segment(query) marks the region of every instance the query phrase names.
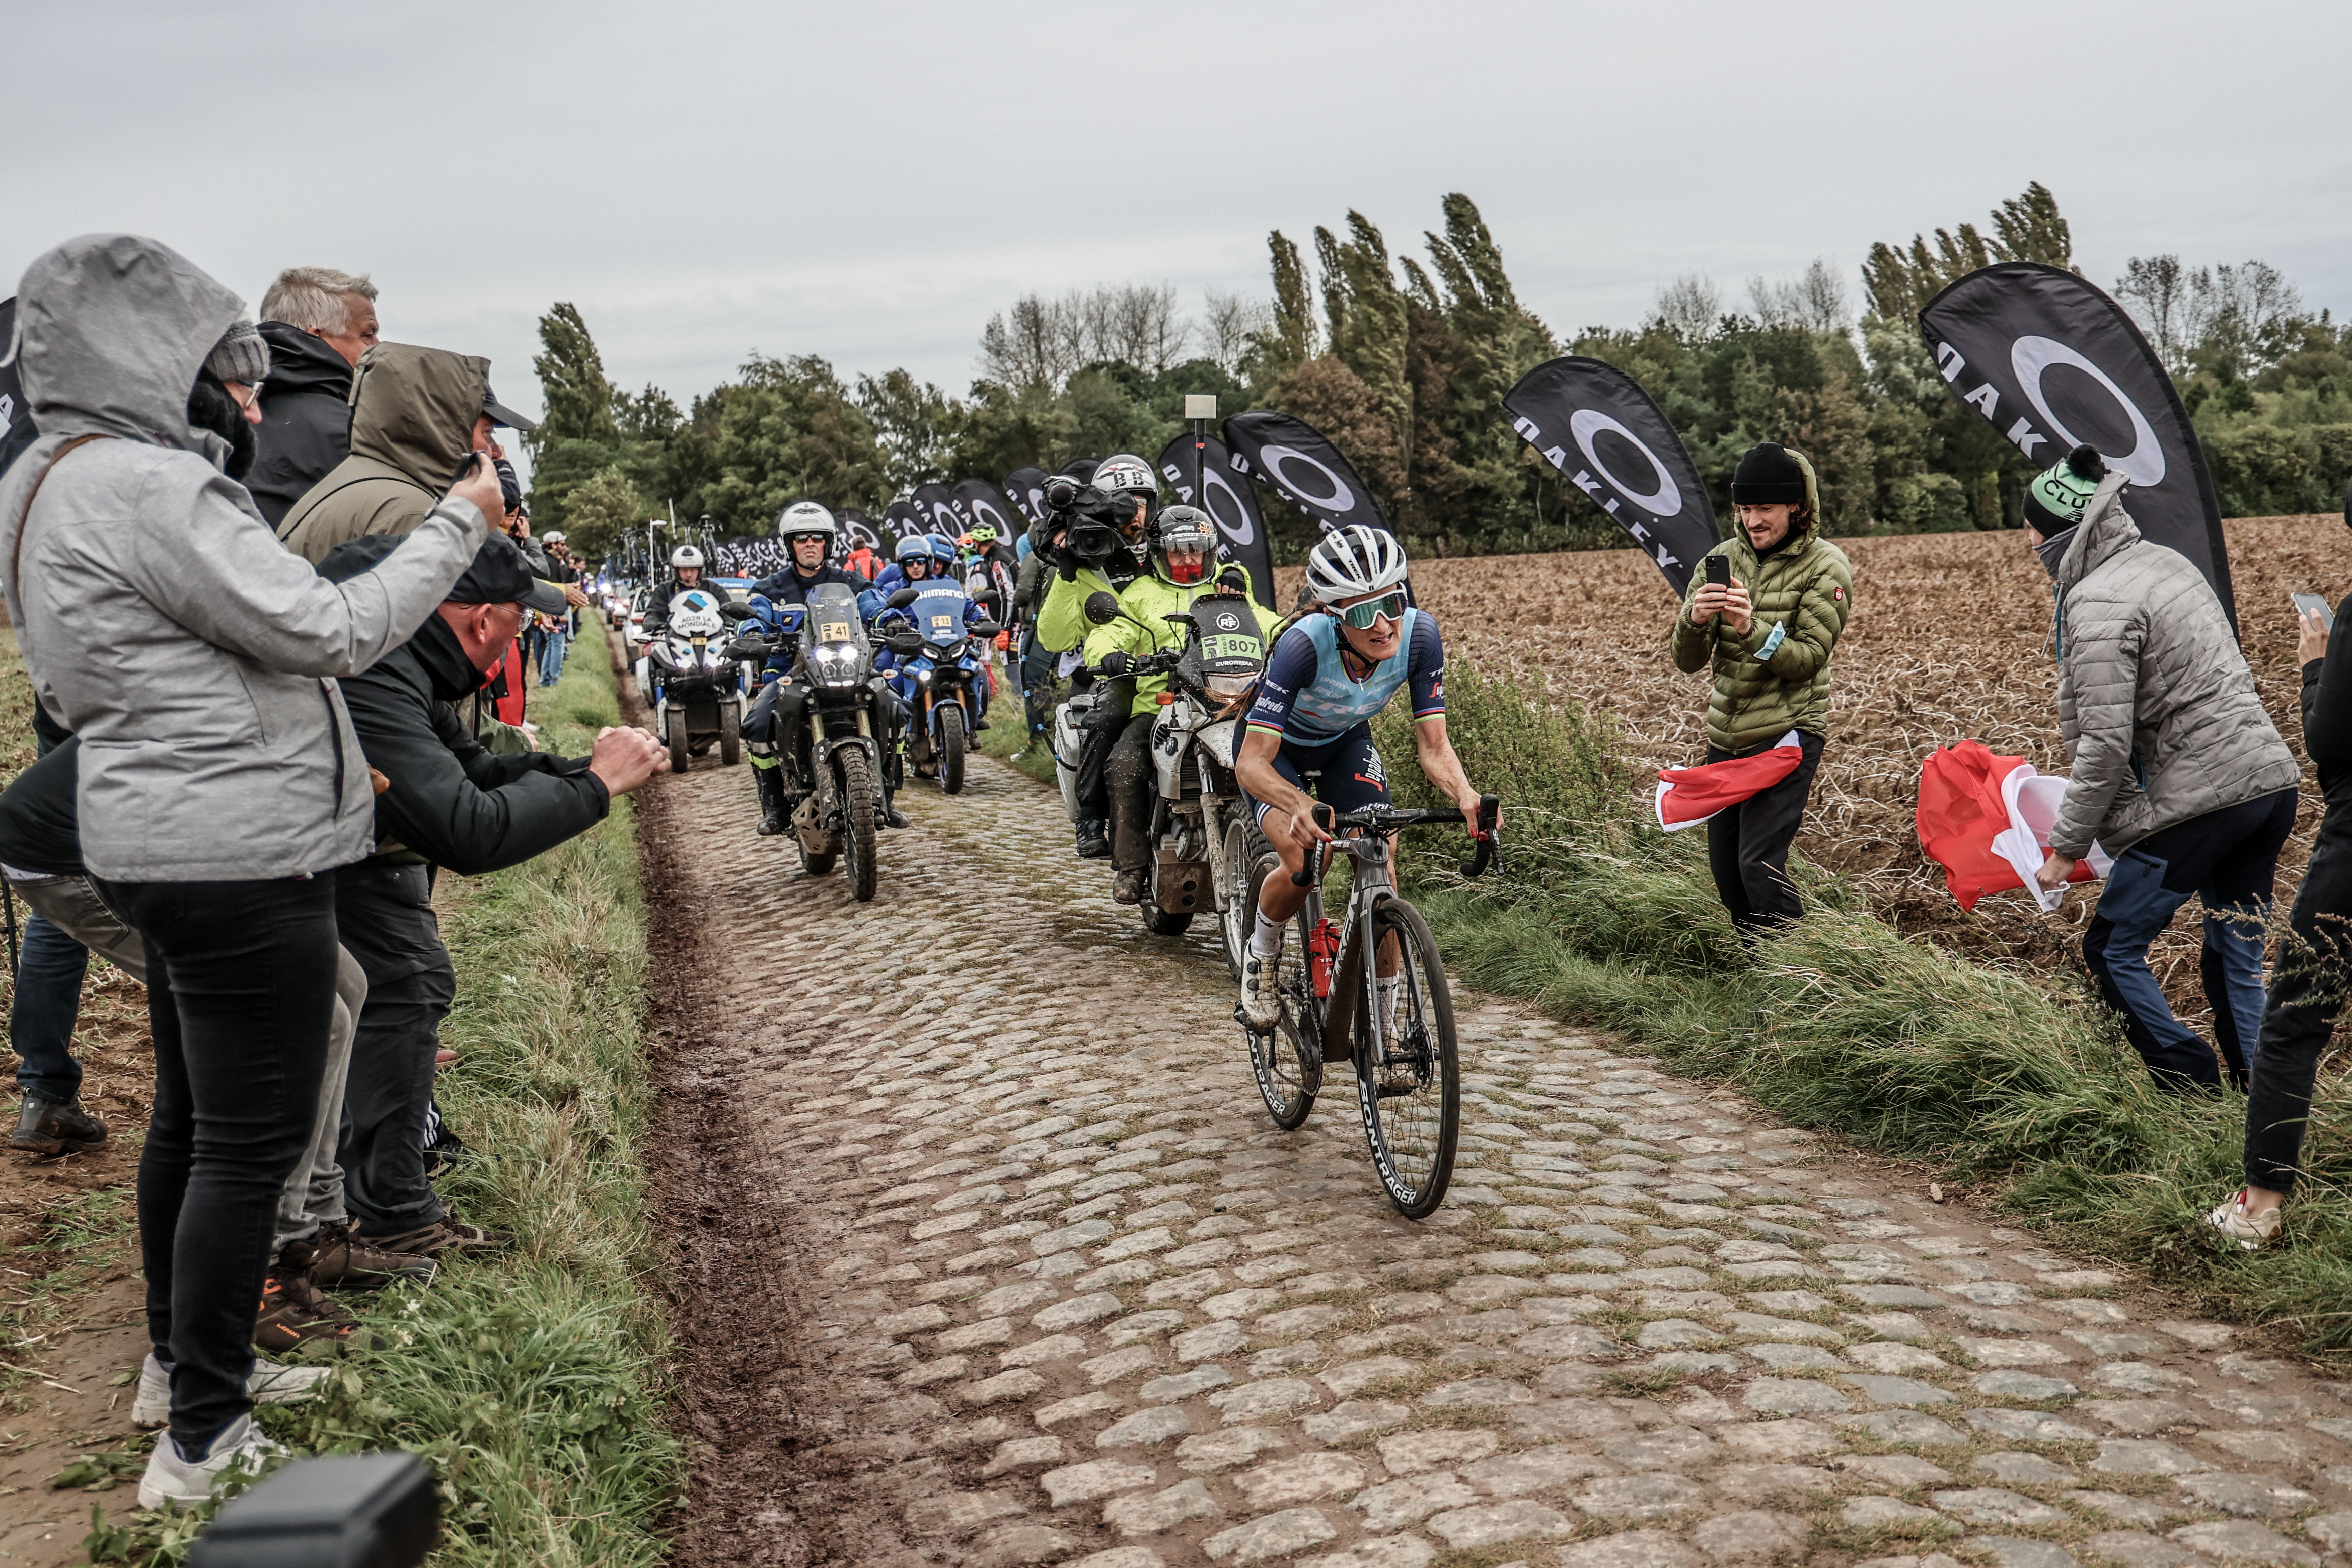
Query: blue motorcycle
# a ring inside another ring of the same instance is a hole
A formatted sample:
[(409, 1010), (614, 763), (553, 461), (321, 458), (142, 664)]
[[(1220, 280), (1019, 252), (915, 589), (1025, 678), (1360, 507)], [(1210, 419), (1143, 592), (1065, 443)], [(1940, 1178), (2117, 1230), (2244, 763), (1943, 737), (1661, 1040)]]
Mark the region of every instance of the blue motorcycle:
[(965, 759), (971, 736), (984, 728), (989, 690), (986, 648), (1001, 628), (986, 616), (987, 601), (974, 601), (952, 580), (906, 586), (891, 595), (885, 621), (893, 666), (888, 676), (910, 715), (906, 752), (919, 776), (937, 779), (947, 794), (958, 794), (963, 786)]

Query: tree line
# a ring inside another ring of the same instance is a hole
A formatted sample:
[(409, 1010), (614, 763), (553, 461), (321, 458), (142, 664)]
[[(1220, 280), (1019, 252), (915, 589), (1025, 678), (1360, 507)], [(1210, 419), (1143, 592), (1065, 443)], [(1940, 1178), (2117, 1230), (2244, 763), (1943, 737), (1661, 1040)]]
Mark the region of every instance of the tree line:
[[(769, 532), (785, 503), (805, 496), (875, 512), (919, 485), (1131, 450), (1151, 460), (1180, 431), (1185, 393), (1214, 392), (1224, 413), (1262, 406), (1295, 413), (1324, 432), (1354, 464), (1410, 548), (1435, 555), (1616, 547), (1622, 535), (1511, 433), (1499, 399), (1524, 372), (1564, 351), (1607, 359), (1638, 378), (1678, 428), (1724, 517), (1736, 455), (1762, 439), (1800, 446), (1817, 463), (1831, 533), (1937, 531), (2015, 526), (2032, 464), (1948, 392), (1917, 331), (1916, 310), (1946, 284), (1995, 260), (2030, 260), (2075, 270), (2070, 229), (2052, 193), (2037, 182), (1977, 224), (1872, 246), (1861, 269), (1859, 309), (1825, 260), (1788, 279), (1750, 278), (1738, 299), (1705, 276), (1675, 279), (1635, 327), (1589, 327), (1563, 340), (1517, 300), (1497, 245), (1469, 196), (1448, 194), (1417, 256), (1392, 252), (1381, 228), (1355, 211), (1301, 247), (1278, 230), (1269, 235), (1270, 298), (1209, 293), (1196, 317), (1166, 284), (1027, 295), (984, 323), (973, 381), (961, 396), (898, 369), (846, 379), (821, 357), (756, 355), (683, 411), (657, 386), (628, 393), (610, 380), (581, 312), (559, 303), (540, 322), (547, 418), (532, 441), (535, 510), (591, 552), (668, 506), (685, 519), (709, 514), (721, 534)], [(2352, 330), (2304, 309), (2292, 284), (2262, 262), (2193, 267), (2162, 256), (2131, 260), (2111, 291), (2133, 312), (2175, 380), (2207, 451), (2226, 516), (2335, 509), (2352, 466)], [(1312, 539), (1312, 526), (1266, 496), (1277, 557), (1295, 559)]]

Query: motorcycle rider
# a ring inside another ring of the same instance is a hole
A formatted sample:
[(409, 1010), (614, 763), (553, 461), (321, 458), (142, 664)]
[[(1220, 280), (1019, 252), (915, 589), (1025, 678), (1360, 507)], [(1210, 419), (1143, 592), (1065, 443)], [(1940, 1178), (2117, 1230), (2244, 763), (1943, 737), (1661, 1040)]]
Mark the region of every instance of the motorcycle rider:
[[(1069, 493), (1049, 522), (1049, 536), (1063, 541), (1050, 548), (1058, 574), (1037, 614), (1038, 646), (1065, 657), (1060, 664), (1077, 689), (1087, 689), (1076, 672), (1085, 662), (1076, 654), (1091, 630), (1083, 607), (1094, 592), (1121, 593), (1144, 570), (1145, 532), (1157, 490), (1150, 470), (1137, 456), (1121, 454), (1097, 465), (1092, 483)], [(1078, 768), (1076, 852), (1082, 858), (1103, 858), (1112, 852), (1108, 833), (1108, 801), (1103, 772), (1110, 748), (1125, 726), (1128, 705), (1112, 695), (1096, 702), (1087, 717)]]
[(677, 595), (699, 589), (719, 598), (716, 590), (704, 580), (705, 566), (703, 554), (696, 546), (683, 545), (673, 550), (669, 559), (670, 575), (667, 582), (656, 592), (642, 616), (642, 626), (646, 634), (657, 632), (667, 626), (671, 603)]
[[(1120, 617), (1093, 628), (1085, 644), (1086, 660), (1117, 680), (1136, 657), (1184, 647), (1185, 631), (1163, 617), (1188, 611), (1202, 595), (1232, 595), (1248, 605), (1262, 636), (1272, 627), (1273, 612), (1247, 599), (1247, 577), (1237, 567), (1214, 582), (1218, 536), (1212, 519), (1196, 508), (1181, 505), (1168, 507), (1159, 516), (1150, 549), (1151, 572), (1135, 579), (1118, 596)], [(1111, 818), (1116, 902), (1139, 904), (1148, 890), (1152, 771), (1150, 755), (1151, 734), (1170, 677), (1165, 673), (1138, 677), (1104, 768)]]
[(934, 567), (929, 540), (922, 536), (911, 535), (899, 540), (894, 549), (895, 562), (883, 569), (875, 583), (875, 591), (886, 597), (899, 588), (929, 580), (933, 576)]
[[(792, 563), (784, 570), (752, 584), (750, 595), (779, 607), (804, 605), (809, 592), (828, 582), (848, 587), (857, 597), (861, 618), (868, 625), (883, 607), (881, 598), (863, 576), (826, 564), (839, 532), (832, 512), (817, 503), (803, 500), (784, 508), (777, 530)], [(775, 734), (796, 735), (804, 723), (807, 690), (793, 680), (788, 669), (761, 688), (744, 724), (743, 737), (752, 768), (762, 815), (757, 831), (771, 836), (784, 831), (788, 809)], [(910, 824), (895, 805), (895, 789), (885, 785), (884, 821), (894, 829)], [(896, 747), (903, 728), (903, 715), (894, 714), (891, 737), (881, 738), (886, 748)]]
[[(1286, 926), (1305, 902), (1307, 891), (1290, 879), (1304, 869), (1307, 852), (1332, 837), (1315, 821), (1303, 775), (1320, 770), (1318, 797), (1339, 813), (1388, 802), (1390, 796), (1369, 723), (1402, 686), (1410, 688), (1419, 762), (1425, 777), (1475, 823), (1480, 801), (1448, 739), (1443, 688), (1444, 651), (1436, 622), (1427, 611), (1407, 607), (1405, 555), (1392, 534), (1366, 525), (1350, 525), (1328, 534), (1308, 555), (1305, 589), (1318, 607), (1287, 627), (1275, 645), (1248, 717), (1234, 772), (1284, 872), (1264, 877), (1242, 980), (1240, 1012), (1252, 1029), (1268, 1031), (1279, 1022), (1279, 1000), (1274, 986)], [(1378, 980), (1385, 1003), (1393, 987), (1394, 954), (1382, 952)]]

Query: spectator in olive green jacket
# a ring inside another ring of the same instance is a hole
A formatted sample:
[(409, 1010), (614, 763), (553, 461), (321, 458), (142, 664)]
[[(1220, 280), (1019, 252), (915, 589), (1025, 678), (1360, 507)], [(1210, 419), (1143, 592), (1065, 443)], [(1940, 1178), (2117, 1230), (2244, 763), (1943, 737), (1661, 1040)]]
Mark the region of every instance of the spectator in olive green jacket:
[(1820, 501), (1814, 470), (1803, 455), (1769, 442), (1750, 449), (1738, 464), (1731, 487), (1740, 526), (1734, 536), (1708, 554), (1728, 560), (1730, 583), (1710, 585), (1702, 561), (1675, 624), (1671, 648), (1677, 667), (1688, 674), (1712, 666), (1713, 683), (1706, 720), (1708, 762), (1753, 755), (1795, 735), (1802, 762), (1785, 780), (1707, 821), (1709, 857), (1718, 893), (1743, 938), (1789, 924), (1803, 912), (1785, 867), (1790, 846), (1800, 826), (1824, 741), (1830, 694), (1830, 660), (1852, 604), (1852, 571), (1843, 552), (1818, 537)]

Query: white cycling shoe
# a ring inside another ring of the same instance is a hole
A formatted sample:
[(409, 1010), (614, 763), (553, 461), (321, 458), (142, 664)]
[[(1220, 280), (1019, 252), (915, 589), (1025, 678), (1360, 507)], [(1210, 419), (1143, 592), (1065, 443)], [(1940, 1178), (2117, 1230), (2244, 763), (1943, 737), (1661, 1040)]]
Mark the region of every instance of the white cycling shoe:
[(1261, 956), (1253, 950), (1244, 951), (1239, 1010), (1245, 1023), (1260, 1034), (1273, 1030), (1280, 1021), (1281, 1010), (1276, 987), (1281, 956), (1279, 948), (1274, 955)]

